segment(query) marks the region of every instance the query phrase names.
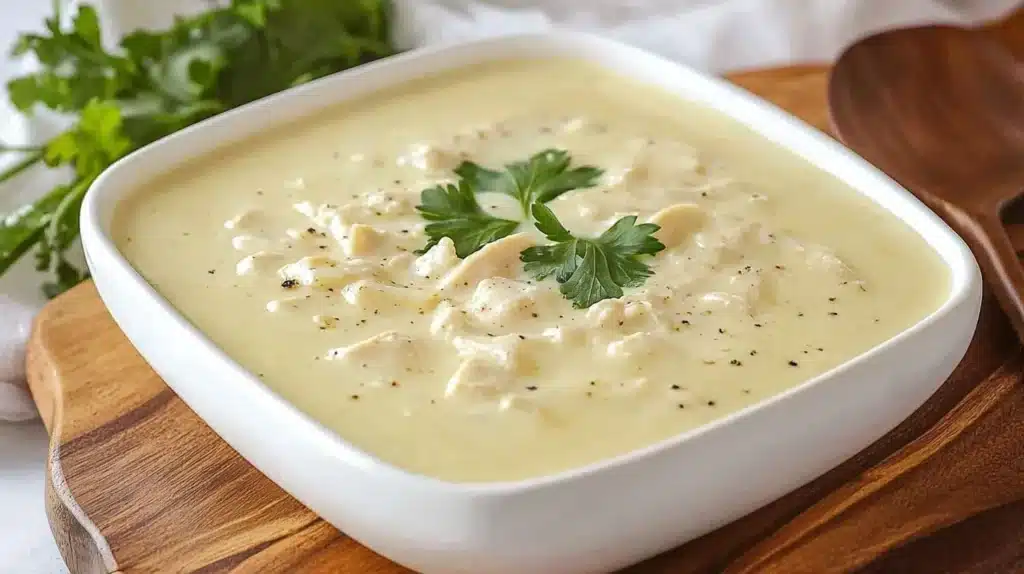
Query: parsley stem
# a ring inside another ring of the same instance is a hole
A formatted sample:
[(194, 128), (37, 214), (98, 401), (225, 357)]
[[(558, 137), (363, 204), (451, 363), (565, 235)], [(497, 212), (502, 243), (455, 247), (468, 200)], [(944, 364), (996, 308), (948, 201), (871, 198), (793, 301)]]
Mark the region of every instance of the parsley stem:
[(19, 146), (0, 143), (0, 153), (35, 153), (43, 150), (43, 146)]
[(43, 153), (41, 150), (37, 150), (5, 171), (0, 173), (0, 184), (12, 179), (24, 171), (42, 161)]

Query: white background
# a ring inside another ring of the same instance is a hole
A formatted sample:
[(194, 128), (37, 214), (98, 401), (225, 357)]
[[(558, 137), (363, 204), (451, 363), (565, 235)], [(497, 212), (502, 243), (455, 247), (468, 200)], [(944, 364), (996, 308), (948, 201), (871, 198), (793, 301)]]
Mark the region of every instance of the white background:
[[(40, 423), (7, 424), (0, 422), (0, 574), (53, 574), (66, 572), (49, 531), (43, 506), (44, 474), (47, 439), (45, 431)], [(38, 29), (51, 4), (44, 0), (0, 0), (0, 51), (5, 55), (18, 30)], [(0, 292), (32, 293), (33, 280), (29, 273), (22, 271), (18, 276), (0, 279)], [(0, 189), (0, 214), (9, 208), (15, 191), (6, 186)], [(5, 84), (8, 77), (16, 72), (15, 67), (0, 55), (0, 82)], [(12, 127), (3, 120), (11, 116), (0, 114), (0, 140)], [(6, 318), (0, 316), (0, 324)]]
[[(926, 21), (963, 22), (994, 18), (1020, 2), (1016, 0), (491, 0), (492, 7), (482, 7), (468, 0), (395, 0), (400, 6), (399, 40), (404, 46), (504, 32), (543, 28), (552, 23), (537, 7), (551, 7), (547, 12), (566, 25), (599, 31), (705, 69), (719, 71), (800, 61), (832, 59), (845, 44), (868, 31)], [(47, 438), (39, 422), (19, 424), (0, 424), (0, 574), (50, 574), (66, 571), (47, 527), (43, 504), (43, 478)], [(107, 30), (166, 23), (172, 6), (201, 5), (206, 0), (92, 0), (100, 6)], [(0, 51), (6, 52), (18, 31), (38, 29), (51, 4), (47, 0), (0, 0)], [(41, 304), (37, 291), (39, 279), (25, 263), (0, 280), (0, 292), (29, 304)], [(0, 214), (47, 187), (52, 176), (22, 178), (0, 190)], [(0, 140), (19, 144), (28, 132), (20, 121), (0, 102)], [(20, 71), (13, 63), (0, 56), (0, 83)], [(10, 317), (0, 317), (0, 335), (12, 321)]]

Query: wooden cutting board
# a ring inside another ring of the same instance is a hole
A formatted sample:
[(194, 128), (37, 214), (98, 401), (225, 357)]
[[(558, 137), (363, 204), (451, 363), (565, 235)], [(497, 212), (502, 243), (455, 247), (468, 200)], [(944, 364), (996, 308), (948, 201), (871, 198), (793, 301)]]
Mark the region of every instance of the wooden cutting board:
[[(28, 363), (31, 389), (51, 436), (46, 497), (49, 522), (71, 572), (401, 573), (405, 570), (355, 543), (314, 515), (253, 468), (197, 418), (149, 368), (113, 323), (91, 284), (84, 284), (50, 303), (37, 318), (29, 348)], [(758, 511), (682, 547), (627, 570), (631, 574), (729, 572), (825, 573), (829, 572), (1002, 574), (1024, 571), (1024, 502), (1001, 504), (1024, 494), (1024, 354), (991, 297), (986, 296), (980, 326), (967, 356), (946, 384), (919, 410), (890, 434), (822, 477)], [(737, 74), (731, 79), (826, 130), (826, 68), (807, 66)], [(994, 31), (1019, 54), (1024, 50), (1024, 14), (1019, 13)], [(997, 468), (996, 472), (979, 479), (972, 470)], [(992, 496), (961, 497), (965, 489)]]

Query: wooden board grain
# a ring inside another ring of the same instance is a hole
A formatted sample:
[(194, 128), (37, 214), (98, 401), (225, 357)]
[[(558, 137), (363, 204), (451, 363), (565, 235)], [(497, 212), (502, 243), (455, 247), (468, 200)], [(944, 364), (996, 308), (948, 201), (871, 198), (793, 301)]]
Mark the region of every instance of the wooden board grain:
[[(112, 322), (90, 284), (81, 285), (50, 304), (37, 319), (29, 349), (30, 386), (51, 435), (46, 508), (61, 551), (73, 572), (398, 573), (407, 572), (337, 532), (255, 470), (212, 432), (153, 373)], [(955, 488), (991, 489), (994, 501), (1024, 478), (1024, 389), (1021, 351), (1003, 315), (987, 296), (978, 331), (967, 356), (947, 383), (921, 408), (890, 434), (817, 480), (728, 526), (628, 570), (631, 574), (733, 572), (993, 573), (1024, 572), (1024, 502), (990, 509), (985, 504), (961, 505)], [(732, 80), (827, 130), (825, 102), (826, 70), (817, 65), (741, 74)], [(998, 30), (1016, 46), (1024, 46), (1024, 18), (1019, 15)], [(972, 471), (996, 460), (1003, 471), (990, 481)]]

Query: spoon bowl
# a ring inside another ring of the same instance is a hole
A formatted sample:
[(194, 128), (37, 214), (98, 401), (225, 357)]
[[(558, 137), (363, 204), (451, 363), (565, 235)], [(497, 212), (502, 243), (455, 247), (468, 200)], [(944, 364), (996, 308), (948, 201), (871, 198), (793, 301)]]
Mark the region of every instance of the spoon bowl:
[(836, 134), (847, 145), (909, 189), (948, 221), (969, 243), (989, 283), (1020, 338), (1024, 342), (1024, 272), (1002, 220), (1002, 210), (1024, 193), (1024, 68), (1004, 47), (977, 32), (955, 27), (935, 26), (881, 33), (858, 42), (841, 55), (830, 76), (828, 95), (831, 118)]

